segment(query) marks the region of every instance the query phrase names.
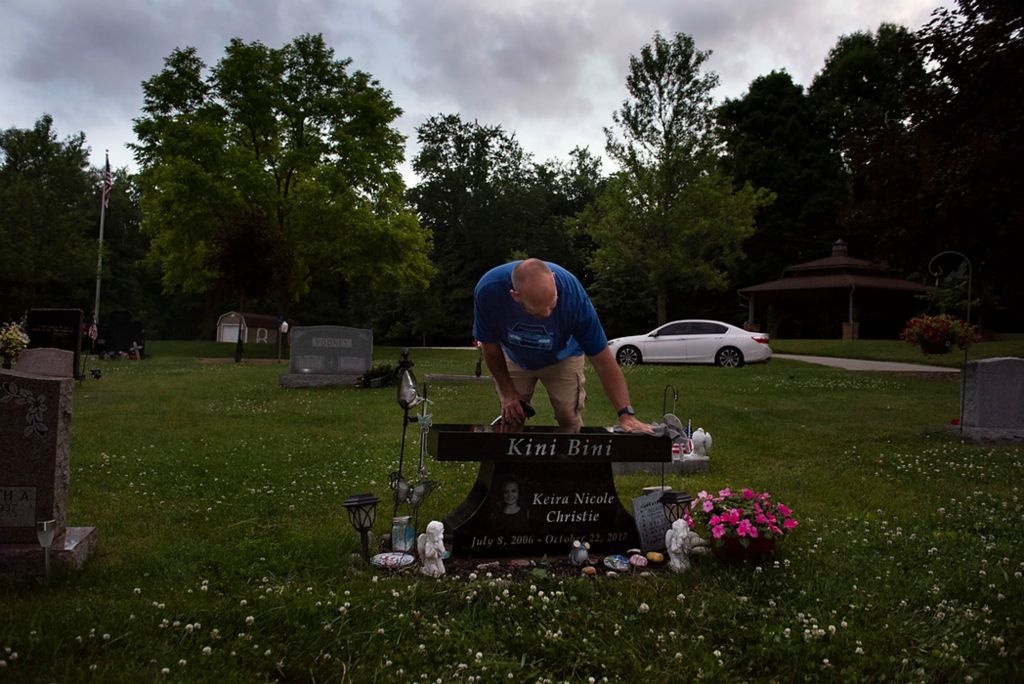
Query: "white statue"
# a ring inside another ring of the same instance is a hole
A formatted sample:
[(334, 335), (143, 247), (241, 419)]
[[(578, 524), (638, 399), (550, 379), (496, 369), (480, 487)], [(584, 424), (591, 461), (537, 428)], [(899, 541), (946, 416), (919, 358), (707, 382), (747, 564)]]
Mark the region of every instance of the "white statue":
[(426, 528), (426, 532), (420, 534), (417, 540), (417, 548), (421, 564), (421, 573), (428, 576), (439, 578), (445, 574), (445, 569), (443, 561), (445, 550), (443, 539), (444, 527), (441, 521), (430, 521)]
[(712, 443), (712, 436), (700, 426), (693, 434), (691, 439), (693, 444), (692, 455), (696, 457), (708, 458)]
[(691, 566), (687, 554), (686, 541), (690, 530), (686, 521), (682, 519), (676, 519), (670, 529), (666, 531), (665, 542), (670, 561), (669, 566), (674, 572), (681, 573), (690, 570)]

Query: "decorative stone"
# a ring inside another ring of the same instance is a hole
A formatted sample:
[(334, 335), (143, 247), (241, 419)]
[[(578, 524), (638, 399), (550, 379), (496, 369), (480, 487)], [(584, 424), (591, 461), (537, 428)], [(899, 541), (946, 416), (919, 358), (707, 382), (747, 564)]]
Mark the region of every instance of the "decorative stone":
[(415, 562), (415, 557), (409, 554), (398, 552), (387, 552), (374, 555), (371, 559), (371, 564), (376, 567), (395, 570), (404, 568)]
[(629, 561), (630, 565), (636, 568), (642, 568), (648, 566), (648, 561), (645, 556), (639, 554), (635, 554), (629, 557)]
[(606, 576), (610, 578), (618, 577), (618, 573), (614, 571), (606, 571)]
[(630, 570), (630, 564), (628, 559), (624, 556), (616, 554), (607, 556), (603, 559), (603, 564), (611, 570), (619, 572), (626, 572)]
[(642, 549), (636, 548), (632, 548), (627, 550), (625, 556), (630, 557), (634, 555), (638, 555), (643, 553)]
[(532, 561), (525, 559), (513, 559), (507, 562), (509, 565), (516, 568), (527, 568), (533, 565)]
[(501, 561), (492, 561), (490, 562), (483, 563), (476, 565), (476, 569), (483, 571), (500, 569)]
[(597, 570), (594, 566), (588, 565), (581, 568), (581, 574), (589, 576), (594, 576), (597, 574)]
[(649, 562), (653, 564), (662, 564), (665, 560), (664, 554), (654, 551), (646, 553), (646, 557)]

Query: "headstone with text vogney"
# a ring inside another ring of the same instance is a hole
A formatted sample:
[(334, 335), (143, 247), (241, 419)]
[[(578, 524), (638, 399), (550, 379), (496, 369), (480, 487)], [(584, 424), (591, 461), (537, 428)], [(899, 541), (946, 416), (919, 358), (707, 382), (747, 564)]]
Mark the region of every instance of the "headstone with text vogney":
[(75, 378), (81, 377), (80, 368), (80, 358), (82, 337), (83, 311), (79, 309), (30, 309), (27, 313), (25, 326), (30, 348), (53, 348), (66, 350), (73, 354), (73, 374)]
[(373, 338), (371, 330), (339, 326), (299, 326), (290, 329), (290, 348), (289, 373), (280, 375), (279, 382), (281, 387), (314, 387), (338, 385), (354, 385), (372, 366)]
[(0, 372), (0, 477), (0, 575), (23, 575), (44, 574), (43, 553), (36, 535), (37, 522), (55, 520), (55, 533), (50, 555), (59, 563), (79, 567), (96, 545), (95, 527), (66, 527), (73, 378), (58, 376), (69, 369), (71, 352), (63, 351), (52, 355), (55, 367), (50, 375), (25, 373), (18, 370)]
[(584, 428), (578, 433), (559, 432), (559, 428), (540, 426), (523, 427), (521, 432), (503, 432), (500, 427), (437, 424), (428, 432), (428, 449), (438, 461), (481, 461), (477, 479), (465, 500), (445, 517), (445, 528), (452, 534), (452, 553), (459, 556), (492, 557), (533, 554), (567, 554), (574, 540), (588, 540), (594, 553), (611, 553), (639, 545), (636, 521), (623, 506), (615, 487), (611, 464), (620, 460), (654, 461), (671, 459), (671, 442), (668, 437), (612, 433), (602, 428)]

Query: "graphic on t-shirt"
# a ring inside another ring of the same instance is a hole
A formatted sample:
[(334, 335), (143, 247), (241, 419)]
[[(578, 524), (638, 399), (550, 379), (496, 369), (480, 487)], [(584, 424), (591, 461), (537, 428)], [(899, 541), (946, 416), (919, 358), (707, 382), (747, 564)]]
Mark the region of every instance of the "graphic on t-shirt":
[(516, 323), (509, 332), (508, 339), (511, 345), (532, 349), (544, 351), (551, 351), (554, 347), (554, 340), (552, 335), (544, 326), (520, 323)]

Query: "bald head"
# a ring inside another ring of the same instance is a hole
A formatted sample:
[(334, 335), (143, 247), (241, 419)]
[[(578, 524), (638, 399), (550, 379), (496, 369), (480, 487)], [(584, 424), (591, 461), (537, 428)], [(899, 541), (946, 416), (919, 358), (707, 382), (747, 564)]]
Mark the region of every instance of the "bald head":
[(520, 304), (527, 313), (538, 318), (549, 318), (557, 303), (557, 290), (554, 274), (544, 261), (533, 258), (521, 262), (513, 269), (512, 276), (513, 289), (510, 294), (515, 301)]

